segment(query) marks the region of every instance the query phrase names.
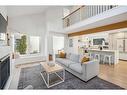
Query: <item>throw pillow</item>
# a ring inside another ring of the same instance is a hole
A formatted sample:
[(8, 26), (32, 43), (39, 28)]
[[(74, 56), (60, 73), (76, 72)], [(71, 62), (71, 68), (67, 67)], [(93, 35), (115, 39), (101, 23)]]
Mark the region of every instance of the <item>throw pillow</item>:
[(59, 57), (62, 58), (66, 58), (66, 53), (62, 52), (59, 52)]
[(87, 57), (83, 57), (81, 61), (81, 63), (90, 61), (91, 60)]

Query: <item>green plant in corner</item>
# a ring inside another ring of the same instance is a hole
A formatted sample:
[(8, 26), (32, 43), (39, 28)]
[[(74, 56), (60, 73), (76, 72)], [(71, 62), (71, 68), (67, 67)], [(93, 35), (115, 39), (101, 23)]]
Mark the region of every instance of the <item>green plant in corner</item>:
[(26, 42), (26, 35), (24, 35), (20, 38), (22, 39), (19, 39), (19, 43), (17, 44), (17, 48), (16, 48), (19, 53), (22, 54), (26, 54), (27, 45)]

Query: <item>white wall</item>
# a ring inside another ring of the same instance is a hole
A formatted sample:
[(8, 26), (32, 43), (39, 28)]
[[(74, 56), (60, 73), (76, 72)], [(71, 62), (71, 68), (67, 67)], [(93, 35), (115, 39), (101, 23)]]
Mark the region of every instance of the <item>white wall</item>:
[(13, 18), (9, 18), (9, 28), (10, 28), (15, 31), (10, 31), (12, 32), (20, 32), (28, 35), (29, 36), (38, 36), (40, 37), (41, 49), (41, 54), (44, 55), (45, 55), (45, 40), (46, 30), (46, 26), (45, 15), (43, 14), (34, 14), (36, 15), (31, 15), (21, 16)]
[(3, 6), (0, 6), (0, 12), (7, 21), (7, 8)]
[[(67, 36), (67, 35), (61, 33), (63, 30), (63, 20), (62, 22), (63, 14), (63, 7), (59, 7), (61, 6), (57, 7), (54, 7), (51, 9), (46, 10), (45, 14), (46, 12), (46, 20), (47, 34), (47, 47), (48, 51), (47, 49), (47, 54), (52, 54), (53, 52), (53, 36), (61, 36), (65, 37), (65, 41), (63, 42), (67, 43), (67, 38), (66, 40)], [(64, 47), (65, 50), (67, 50), (67, 44), (65, 44)]]
[(73, 47), (69, 47), (69, 46), (68, 44), (68, 48), (67, 52), (70, 53), (78, 54), (78, 38), (80, 37), (76, 36), (74, 37), (69, 37), (68, 41), (70, 39), (74, 40), (73, 41)]
[(54, 32), (50, 32), (50, 34), (48, 36), (48, 52), (49, 54), (53, 54), (53, 36), (64, 37), (64, 50), (67, 51), (68, 45), (68, 39), (66, 34), (58, 33)]
[(60, 32), (62, 31), (63, 27), (63, 23), (62, 19), (63, 15), (63, 7), (59, 7), (61, 6), (57, 7), (53, 7), (51, 10), (51, 8), (47, 10), (46, 11), (46, 19), (47, 31)]
[(57, 36), (53, 36), (53, 49), (55, 53), (58, 53), (58, 50), (64, 49), (64, 35), (63, 37)]

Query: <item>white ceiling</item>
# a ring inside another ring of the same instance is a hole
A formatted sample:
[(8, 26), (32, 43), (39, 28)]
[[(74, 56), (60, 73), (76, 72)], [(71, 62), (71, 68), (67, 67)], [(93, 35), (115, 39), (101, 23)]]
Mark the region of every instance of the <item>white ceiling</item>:
[(7, 11), (9, 17), (13, 17), (26, 15), (35, 14), (44, 12), (47, 8), (52, 7), (50, 6), (8, 6), (7, 9), (8, 13)]

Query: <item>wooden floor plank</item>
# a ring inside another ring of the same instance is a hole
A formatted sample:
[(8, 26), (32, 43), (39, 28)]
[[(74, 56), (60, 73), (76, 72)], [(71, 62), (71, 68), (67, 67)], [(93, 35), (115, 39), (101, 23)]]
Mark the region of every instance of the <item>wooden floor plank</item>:
[(121, 87), (125, 88), (126, 90), (127, 88), (127, 61), (119, 61), (119, 63), (117, 65), (113, 66), (106, 65), (104, 64), (100, 64), (100, 72), (99, 77), (105, 80), (120, 86)]

